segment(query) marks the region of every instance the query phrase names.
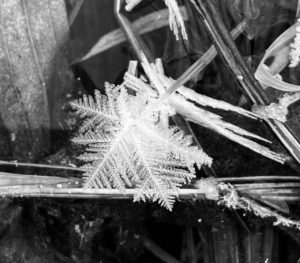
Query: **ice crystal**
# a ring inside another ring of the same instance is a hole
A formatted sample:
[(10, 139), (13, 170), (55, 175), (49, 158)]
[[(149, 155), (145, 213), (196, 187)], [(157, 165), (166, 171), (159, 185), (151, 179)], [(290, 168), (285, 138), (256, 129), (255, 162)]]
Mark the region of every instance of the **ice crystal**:
[(162, 124), (159, 118), (161, 111), (167, 111), (169, 107), (161, 107), (155, 110), (150, 114), (144, 115), (145, 110), (154, 99), (143, 94), (129, 95), (124, 86), (115, 87), (106, 83), (106, 95), (102, 95), (97, 90), (94, 97), (86, 96), (72, 104), (79, 114), (86, 118), (79, 135), (73, 141), (87, 146), (86, 152), (79, 157), (88, 163), (85, 165), (84, 188), (117, 188), (126, 194), (126, 188), (134, 187), (138, 189), (137, 193), (134, 197), (135, 201), (150, 199), (158, 202), (163, 206), (170, 210), (178, 193), (180, 186), (190, 181), (194, 176), (194, 165), (200, 168), (202, 164), (210, 165), (212, 160), (199, 148), (191, 145), (192, 141), (190, 137), (184, 135), (177, 127), (169, 128)]
[(211, 178), (203, 178), (199, 180), (195, 183), (195, 187), (201, 191), (203, 191), (204, 192), (207, 199), (210, 200), (219, 200), (220, 196), (219, 197), (218, 183), (214, 178), (210, 177)]

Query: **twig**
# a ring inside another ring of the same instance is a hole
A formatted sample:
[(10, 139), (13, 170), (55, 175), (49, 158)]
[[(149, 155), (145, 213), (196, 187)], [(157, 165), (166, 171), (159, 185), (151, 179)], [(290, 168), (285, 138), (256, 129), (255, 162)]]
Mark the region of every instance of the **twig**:
[(298, 176), (285, 176), (275, 175), (271, 175), (269, 176), (256, 176), (238, 177), (230, 177), (218, 178), (214, 179), (217, 180), (219, 182), (228, 182), (232, 183), (237, 182), (254, 181), (252, 182), (261, 181), (300, 181), (300, 177)]
[(0, 166), (3, 165), (13, 166), (18, 167), (27, 167), (38, 168), (53, 169), (70, 170), (74, 171), (78, 171), (82, 172), (87, 170), (79, 167), (76, 167), (60, 165), (43, 164), (33, 163), (26, 163), (15, 161), (6, 161), (0, 160)]
[[(128, 189), (123, 193), (117, 189), (91, 189), (73, 188), (65, 189), (67, 188), (51, 187), (42, 187), (39, 185), (33, 186), (15, 185), (17, 186), (0, 187), (0, 196), (5, 197), (40, 197), (63, 198), (68, 198), (91, 199), (106, 199), (110, 200), (115, 199), (132, 199), (137, 193), (137, 189)], [(201, 191), (197, 189), (179, 189), (178, 199), (190, 200), (205, 199), (205, 191)]]
[[(205, 25), (215, 44), (217, 50), (233, 73), (239, 83), (242, 90), (249, 99), (255, 104), (262, 105), (266, 105), (270, 103), (270, 100), (265, 92), (257, 80), (253, 76), (245, 63), (236, 46), (223, 22), (219, 12), (212, 1), (206, 0), (197, 0), (197, 4), (194, 0), (192, 0), (197, 11), (200, 15)], [(291, 155), (295, 158), (298, 163), (300, 162), (300, 147), (299, 143), (285, 125), (277, 121), (269, 119), (266, 122)], [(298, 172), (299, 170), (296, 163), (292, 161), (291, 157), (287, 155), (287, 163)]]

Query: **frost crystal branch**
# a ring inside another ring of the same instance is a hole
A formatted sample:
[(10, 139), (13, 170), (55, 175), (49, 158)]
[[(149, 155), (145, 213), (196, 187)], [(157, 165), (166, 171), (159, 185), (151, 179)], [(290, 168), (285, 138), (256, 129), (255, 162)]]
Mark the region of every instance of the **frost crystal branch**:
[(86, 152), (79, 157), (88, 163), (84, 166), (86, 170), (84, 177), (84, 188), (117, 188), (126, 193), (126, 188), (134, 187), (139, 189), (134, 198), (135, 201), (144, 200), (148, 198), (158, 202), (167, 209), (171, 210), (180, 186), (190, 181), (194, 176), (194, 164), (199, 168), (204, 164), (210, 165), (212, 160), (201, 150), (191, 144), (191, 139), (176, 128), (169, 128), (162, 124), (159, 117), (160, 111), (169, 109), (164, 107), (158, 111), (154, 111), (146, 116), (142, 115), (145, 109), (152, 99), (141, 94), (134, 96), (128, 94), (124, 86), (116, 87), (106, 84), (106, 95), (101, 95), (99, 91), (95, 91), (95, 98), (86, 95), (78, 101), (71, 104), (77, 112), (86, 118), (80, 135), (72, 141), (87, 146)]

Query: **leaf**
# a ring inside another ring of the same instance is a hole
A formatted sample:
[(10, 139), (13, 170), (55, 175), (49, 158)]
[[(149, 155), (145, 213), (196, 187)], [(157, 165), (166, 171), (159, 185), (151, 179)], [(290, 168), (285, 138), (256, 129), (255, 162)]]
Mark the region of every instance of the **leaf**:
[[(261, 84), (265, 86), (269, 86), (275, 89), (287, 92), (296, 92), (300, 91), (300, 86), (292, 84), (285, 82), (275, 76), (278, 74), (288, 65), (289, 61), (289, 45), (293, 40), (296, 34), (296, 28), (300, 26), (300, 22), (296, 22), (296, 23), (279, 36), (271, 45), (267, 50), (258, 67), (255, 73), (255, 77)], [(268, 68), (265, 64), (265, 61), (270, 57), (274, 57), (273, 63)]]
[[(48, 96), (48, 88), (51, 94), (56, 94), (55, 89), (62, 88), (60, 87), (53, 89), (52, 84), (53, 77), (61, 67), (57, 66), (59, 49), (66, 39), (68, 31), (66, 12), (63, 0), (39, 0), (23, 1), (11, 0), (11, 1), (0, 1), (0, 22), (1, 26), (0, 35), (0, 78), (1, 83), (0, 90), (1, 97), (0, 106), (0, 111), (4, 124), (11, 134), (13, 151), (14, 156), (24, 159), (34, 159), (42, 153), (46, 152), (49, 146), (49, 138), (50, 116)], [(63, 75), (65, 71), (59, 74)]]
[[(167, 26), (169, 22), (168, 17), (168, 9), (163, 9), (144, 16), (138, 19), (132, 23), (132, 27), (134, 31), (141, 35), (158, 29)], [(101, 37), (95, 45), (88, 51), (86, 55), (79, 59), (72, 63), (78, 63), (88, 59), (109, 49), (123, 42), (127, 41), (126, 37), (124, 33), (121, 29), (117, 29), (110, 32)], [(185, 8), (183, 6), (179, 8), (182, 15), (183, 20), (187, 20), (187, 16)]]

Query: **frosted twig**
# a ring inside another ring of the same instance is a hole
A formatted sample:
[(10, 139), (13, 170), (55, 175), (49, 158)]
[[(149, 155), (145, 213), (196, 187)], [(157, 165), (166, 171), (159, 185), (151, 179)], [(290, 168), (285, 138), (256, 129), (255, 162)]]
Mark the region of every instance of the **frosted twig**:
[[(245, 136), (267, 141), (259, 136), (258, 136), (244, 130), (239, 127), (226, 122), (222, 120), (221, 116), (200, 108), (188, 101), (184, 97), (177, 94), (173, 94), (164, 104), (169, 103), (176, 111), (176, 112), (184, 116), (189, 120), (201, 125), (214, 131), (226, 137), (231, 140), (236, 142), (254, 151), (278, 162), (283, 163), (284, 161), (284, 157), (270, 150), (270, 149), (244, 137)], [(171, 85), (171, 84), (167, 77), (161, 74), (159, 74), (153, 69), (149, 63), (142, 63), (143, 66), (150, 80), (154, 87), (161, 91), (166, 90), (164, 89)], [(151, 112), (154, 109), (161, 107), (161, 105), (157, 105), (154, 101), (155, 106), (151, 105), (145, 110), (144, 114), (147, 115), (147, 112)], [(134, 85), (134, 83), (125, 77), (125, 82)], [(212, 106), (216, 108), (216, 101), (212, 98), (213, 103)], [(208, 106), (210, 104), (210, 100), (206, 100)], [(131, 76), (133, 80), (136, 77)], [(236, 107), (232, 105), (232, 108)], [(246, 114), (247, 111), (244, 110)], [(229, 106), (226, 108), (230, 108)]]
[[(185, 98), (203, 106), (207, 106), (218, 109), (222, 109), (222, 110), (235, 112), (239, 114), (243, 115), (249, 118), (255, 119), (259, 117), (259, 116), (254, 113), (253, 113), (242, 108), (231, 104), (224, 101), (219, 100), (200, 94), (190, 89), (183, 86), (178, 89), (178, 93), (185, 97)], [(165, 76), (160, 76), (167, 82), (169, 87), (170, 86), (176, 81), (174, 80)]]
[(218, 188), (222, 197), (220, 199), (219, 204), (224, 205), (229, 208), (236, 209), (241, 209), (246, 211), (253, 212), (257, 216), (264, 218), (274, 218), (275, 220), (274, 225), (281, 225), (289, 227), (294, 227), (300, 230), (300, 222), (285, 217), (269, 209), (246, 197), (240, 197), (235, 189), (232, 185), (228, 184), (218, 184)]

